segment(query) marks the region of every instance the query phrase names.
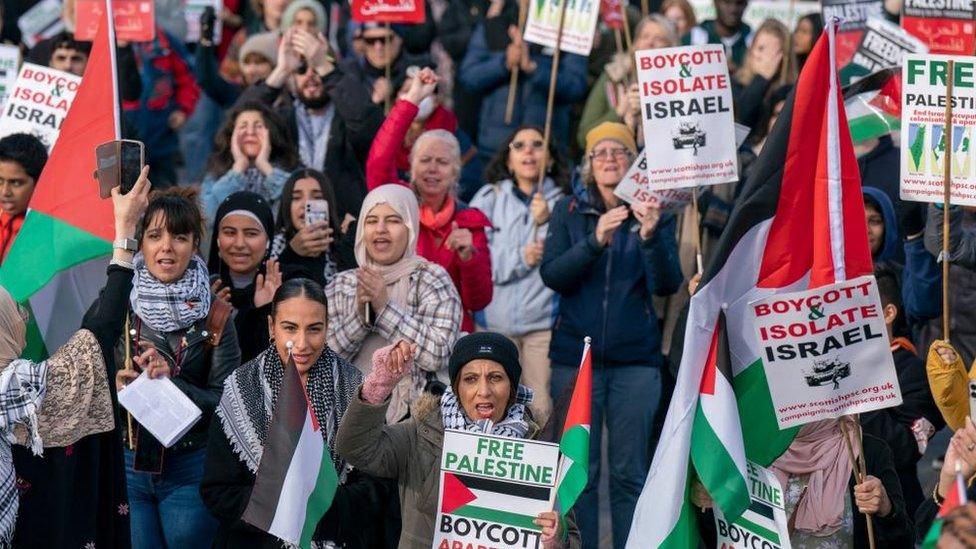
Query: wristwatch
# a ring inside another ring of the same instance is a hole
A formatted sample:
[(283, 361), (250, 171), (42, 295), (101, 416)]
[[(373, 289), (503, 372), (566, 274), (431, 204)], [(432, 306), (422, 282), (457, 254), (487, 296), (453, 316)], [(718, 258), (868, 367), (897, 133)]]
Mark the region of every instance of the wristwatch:
[(119, 249), (135, 253), (138, 251), (138, 241), (133, 238), (121, 238), (123, 239), (118, 239), (113, 242), (113, 249)]

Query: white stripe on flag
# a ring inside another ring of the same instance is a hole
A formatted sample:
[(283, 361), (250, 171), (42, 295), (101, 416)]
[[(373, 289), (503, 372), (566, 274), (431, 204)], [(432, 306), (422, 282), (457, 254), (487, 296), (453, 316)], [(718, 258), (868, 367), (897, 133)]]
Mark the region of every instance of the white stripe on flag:
[[(716, 372), (714, 390), (714, 395), (701, 395), (701, 403), (703, 412), (714, 433), (725, 446), (730, 456), (740, 471), (746, 471), (746, 463), (744, 442), (741, 433), (742, 427), (740, 423), (736, 396), (730, 383), (721, 372)], [(722, 436), (726, 434), (732, 434), (732, 437)]]
[(324, 449), (324, 442), (321, 435), (312, 428), (312, 414), (307, 413), (304, 425), (281, 488), (278, 504), (268, 532), (295, 545), (300, 541), (305, 521), (309, 497), (316, 485)]
[(830, 66), (831, 73), (829, 91), (827, 103), (827, 134), (828, 204), (829, 224), (832, 260), (834, 271), (834, 282), (846, 281), (843, 214), (842, 174), (841, 164), (838, 104), (838, 82), (836, 73), (835, 40), (835, 23), (831, 21), (827, 23)]

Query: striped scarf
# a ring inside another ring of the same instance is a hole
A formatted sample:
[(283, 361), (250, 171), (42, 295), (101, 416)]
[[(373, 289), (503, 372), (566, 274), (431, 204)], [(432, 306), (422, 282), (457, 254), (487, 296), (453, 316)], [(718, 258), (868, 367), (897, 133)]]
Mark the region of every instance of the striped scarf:
[(456, 395), (449, 385), (441, 398), (441, 411), (444, 428), (491, 434), (516, 438), (525, 438), (528, 428), (528, 423), (525, 418), (526, 406), (532, 403), (535, 394), (531, 389), (523, 385), (519, 385), (516, 394), (515, 403), (508, 408), (506, 416), (499, 422), (493, 425), (490, 419), (485, 419), (474, 421), (468, 418), (461, 407)]
[(133, 287), (130, 296), (130, 302), (133, 312), (148, 326), (160, 333), (167, 333), (188, 328), (199, 320), (207, 317), (210, 307), (210, 294), (209, 275), (204, 260), (195, 254), (181, 278), (174, 282), (167, 284), (161, 282), (149, 272), (143, 253), (138, 252), (133, 259), (134, 269)]

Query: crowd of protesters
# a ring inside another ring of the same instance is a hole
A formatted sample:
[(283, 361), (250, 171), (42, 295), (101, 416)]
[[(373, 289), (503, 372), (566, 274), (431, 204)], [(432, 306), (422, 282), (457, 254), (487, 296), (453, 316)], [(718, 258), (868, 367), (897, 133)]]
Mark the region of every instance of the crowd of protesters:
[[(144, 142), (148, 166), (130, 193), (113, 192), (116, 237), (137, 242), (114, 250), (105, 286), (70, 341), (43, 363), (21, 359), (31, 326), (27, 313), (0, 289), (0, 543), (21, 547), (278, 547), (282, 541), (242, 521), (258, 468), (286, 363), (292, 359), (301, 376), (342, 484), (312, 539), (321, 547), (431, 547), (437, 509), (437, 469), (445, 427), (558, 441), (586, 337), (592, 337), (593, 388), (589, 481), (566, 521), (553, 511), (536, 517), (544, 547), (624, 547), (675, 382), (675, 328), (696, 284), (695, 241), (700, 241), (706, 264), (755, 161), (825, 23), (816, 12), (789, 23), (770, 18), (753, 29), (743, 21), (749, 0), (714, 0), (715, 18), (701, 21), (687, 0), (627, 5), (631, 50), (614, 49), (614, 31), (599, 23), (590, 57), (563, 53), (550, 91), (553, 51), (522, 39), (515, 0), (427, 0), (425, 24), (388, 26), (351, 21), (348, 3), (332, 0), (223, 0), (221, 36), (188, 42), (181, 2), (156, 1), (156, 39), (116, 45), (124, 136)], [(772, 468), (783, 483), (793, 547), (867, 547), (867, 515), (881, 546), (908, 547), (925, 534), (960, 469), (967, 480), (976, 474), (976, 425), (969, 419), (966, 366), (976, 360), (976, 317), (967, 303), (976, 288), (973, 212), (951, 207), (952, 346), (941, 339), (941, 209), (898, 198), (898, 144), (888, 135), (858, 144), (868, 236), (904, 403), (896, 408), (806, 425)], [(723, 44), (728, 55), (736, 122), (751, 129), (739, 150), (740, 181), (699, 190), (698, 212), (629, 205), (613, 194), (644, 143), (633, 51), (705, 43)], [(169, 377), (203, 413), (201, 420), (168, 449), (118, 409), (117, 393), (142, 373)], [(0, 138), (0, 263), (16, 238), (48, 155), (44, 144), (29, 134)], [(74, 39), (74, 0), (64, 0), (61, 32), (24, 50), (26, 60), (83, 76), (92, 44)], [(944, 426), (954, 431), (936, 486), (920, 483), (917, 468), (929, 442)], [(865, 479), (852, 477), (840, 432), (858, 422), (864, 429)], [(4, 1), (2, 39), (18, 45), (17, 19), (36, 1)], [(947, 518), (946, 535), (976, 537), (976, 514), (970, 509)], [(692, 484), (690, 499), (705, 512), (713, 502), (700, 483)], [(609, 530), (601, 519), (601, 472), (608, 476)], [(898, 12), (885, 2), (885, 16), (897, 22)], [(548, 96), (555, 102), (546, 132)], [(715, 536), (703, 519), (702, 539)]]

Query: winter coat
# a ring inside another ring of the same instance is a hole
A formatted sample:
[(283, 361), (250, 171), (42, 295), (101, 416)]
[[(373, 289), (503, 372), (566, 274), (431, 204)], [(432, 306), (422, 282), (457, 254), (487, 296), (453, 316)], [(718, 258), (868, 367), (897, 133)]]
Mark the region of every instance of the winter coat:
[[(965, 420), (971, 414), (968, 387), (968, 383), (976, 380), (976, 368), (967, 369), (964, 361), (956, 347), (938, 339), (928, 350), (926, 361), (926, 370), (931, 393), (944, 421), (950, 429), (955, 431), (965, 426)], [(952, 364), (945, 364), (937, 352), (935, 343), (956, 350), (957, 358)]]
[(639, 239), (637, 222), (631, 216), (615, 231), (611, 243), (605, 247), (597, 242), (594, 232), (598, 219), (605, 211), (601, 199), (579, 186), (573, 195), (559, 199), (553, 211), (540, 270), (543, 282), (559, 295), (559, 311), (555, 321), (549, 355), (554, 364), (577, 365), (582, 352), (584, 336), (592, 336), (592, 355), (594, 367), (639, 366), (659, 367), (662, 363), (660, 330), (652, 301), (654, 295), (666, 296), (678, 290), (683, 279), (679, 264), (674, 215), (663, 214), (650, 240)]
[(864, 431), (886, 441), (891, 448), (895, 467), (899, 477), (908, 515), (912, 516), (925, 497), (917, 473), (917, 465), (922, 456), (921, 449), (912, 430), (913, 423), (923, 418), (932, 424), (936, 433), (943, 428), (945, 423), (933, 399), (926, 373), (925, 362), (917, 356), (914, 348), (905, 341), (896, 339), (898, 346), (893, 352), (893, 356), (903, 403), (899, 406), (862, 414), (861, 423)]
[(616, 84), (610, 79), (608, 72), (604, 69), (591, 88), (581, 116), (577, 132), (577, 141), (581, 149), (585, 149), (586, 134), (593, 128), (604, 122), (615, 122), (622, 123), (623, 121), (617, 113), (616, 108), (617, 97), (615, 89)]
[[(488, 233), (488, 241), (491, 257), (493, 288), (492, 300), (484, 310), (485, 327), (490, 330), (518, 337), (531, 332), (551, 329), (555, 306), (555, 293), (545, 285), (539, 273), (539, 266), (530, 267), (525, 263), (524, 247), (535, 239), (545, 240), (549, 226), (549, 222), (537, 227), (530, 213), (529, 204), (515, 194), (515, 184), (509, 179), (481, 188), (470, 204), (487, 215), (492, 227)], [(551, 179), (546, 178), (543, 192), (551, 212), (563, 193)]]
[(153, 41), (132, 44), (142, 81), (142, 95), (137, 101), (122, 101), (127, 123), (136, 126), (141, 141), (145, 144), (146, 163), (150, 165), (155, 162), (170, 162), (179, 150), (179, 139), (176, 132), (168, 126), (168, 119), (171, 113), (177, 110), (182, 111), (189, 118), (193, 113), (200, 94), (189, 61), (189, 55), (182, 43), (157, 26), (156, 37)]
[[(373, 139), (384, 119), (382, 108), (370, 102), (370, 93), (355, 77), (347, 75), (337, 68), (322, 79), (324, 89), (335, 109), (335, 115), (330, 130), (324, 166), (306, 166), (324, 172), (331, 180), (335, 189), (337, 214), (340, 221), (347, 213), (357, 218), (365, 193), (365, 163)], [(248, 87), (242, 93), (238, 103), (254, 101), (270, 105), (282, 95), (282, 90), (261, 82)], [(288, 134), (293, 145), (298, 144), (298, 129), (293, 102), (289, 96), (287, 101), (280, 102), (276, 110), (286, 123)]]
[[(479, 154), (486, 158), (493, 156), (505, 143), (510, 134), (518, 127), (525, 125), (544, 126), (552, 60), (552, 56), (533, 52), (530, 59), (538, 65), (533, 73), (520, 75), (511, 124), (504, 123), (511, 74), (505, 63), (505, 50), (489, 50), (485, 33), (485, 27), (482, 23), (476, 28), (458, 73), (460, 83), (469, 93), (483, 95), (479, 123), (479, 132), (477, 140)], [(555, 91), (551, 134), (558, 147), (565, 152), (570, 144), (570, 112), (574, 104), (585, 99), (587, 91), (587, 61), (585, 57), (573, 54), (563, 54), (560, 59), (558, 70), (558, 85)]]
[[(723, 44), (723, 38), (717, 34), (715, 27), (716, 21), (712, 19), (703, 21), (689, 30), (682, 40), (683, 45)], [(743, 21), (736, 41), (730, 46), (725, 47), (727, 53), (735, 68), (741, 67), (746, 60), (748, 51), (754, 37), (753, 30)]]
[[(207, 334), (207, 318), (199, 320), (188, 329), (165, 333), (161, 333), (141, 322), (136, 314), (130, 311), (129, 329), (136, 331), (136, 335), (130, 338), (130, 343), (134, 345), (137, 341), (147, 341), (154, 345), (159, 354), (168, 361), (172, 373), (170, 379), (202, 412), (202, 418), (166, 452), (187, 452), (204, 448), (207, 442), (209, 426), (222, 392), (224, 379), (241, 364), (241, 352), (238, 342), (238, 336), (234, 323), (228, 318), (217, 347), (210, 346)], [(125, 334), (119, 338), (115, 348), (115, 363), (118, 368), (124, 368), (125, 344)], [(150, 434), (140, 428), (139, 439)], [(124, 423), (122, 431), (127, 432), (127, 427)]]
[[(976, 357), (976, 318), (972, 313), (976, 308), (976, 226), (976, 216), (958, 207), (950, 207), (950, 261), (949, 287), (952, 294), (952, 305), (950, 309), (950, 330), (952, 341), (966, 364), (971, 364)], [(929, 207), (924, 239), (927, 251), (934, 257), (938, 257), (942, 249), (942, 240), (943, 210), (931, 205)], [(941, 338), (942, 318), (931, 322), (922, 332), (923, 337), (919, 339), (922, 348), (926, 348), (933, 340)], [(941, 287), (938, 295), (941, 299)]]
[(201, 199), (205, 213), (209, 220), (213, 218), (221, 202), (233, 193), (248, 190), (252, 190), (268, 201), (272, 212), (277, 213), (282, 190), (290, 172), (278, 166), (273, 166), (271, 173), (263, 177), (259, 189), (248, 189), (246, 176), (241, 172), (231, 169), (219, 176), (208, 172), (201, 185)]
[[(389, 400), (376, 406), (363, 400), (360, 390), (350, 404), (340, 424), (336, 439), (336, 451), (352, 465), (367, 473), (383, 478), (395, 478), (399, 481), (402, 524), (399, 549), (428, 549), (432, 546), (440, 485), (438, 469), (442, 452), (444, 429), (440, 407), (440, 398), (427, 393), (413, 405), (410, 419), (391, 425), (383, 425)], [(568, 540), (564, 547), (574, 548), (581, 547), (579, 532), (570, 515), (566, 517)], [(535, 440), (539, 434), (538, 426), (531, 423), (526, 438)]]
[[(418, 237), (417, 250), (419, 255), (442, 266), (447, 271), (458, 290), (464, 310), (461, 330), (470, 333), (474, 328), (473, 313), (483, 309), (492, 301), (491, 259), (486, 231), (492, 224), (480, 210), (468, 207), (456, 199), (454, 216), (451, 222), (436, 230), (421, 224)], [(370, 150), (367, 172), (368, 188), (371, 190), (383, 184), (394, 183), (409, 186), (408, 182), (401, 179), (396, 169), (396, 156), (411, 124), (418, 111), (417, 105), (405, 100), (398, 100), (378, 133)], [(454, 251), (443, 245), (452, 228), (452, 223), (472, 232), (474, 253), (467, 261), (462, 261)]]

